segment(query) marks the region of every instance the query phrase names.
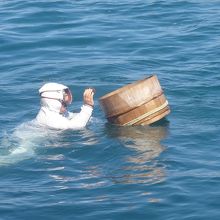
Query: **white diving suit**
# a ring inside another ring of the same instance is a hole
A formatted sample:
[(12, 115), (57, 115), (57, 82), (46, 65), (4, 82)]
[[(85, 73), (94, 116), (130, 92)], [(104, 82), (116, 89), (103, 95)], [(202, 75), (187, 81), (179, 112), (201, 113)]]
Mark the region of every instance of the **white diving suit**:
[[(61, 84), (55, 83), (48, 83), (44, 85), (39, 89), (39, 94), (41, 98), (41, 107), (39, 112), (36, 118), (37, 123), (42, 126), (45, 126), (50, 128), (59, 129), (80, 129), (86, 126), (91, 116), (93, 111), (93, 107), (85, 104), (81, 106), (81, 111), (78, 113), (71, 113), (66, 110), (67, 105), (71, 104), (72, 100), (72, 96), (71, 92), (67, 86)], [(65, 111), (61, 111), (62, 108)]]

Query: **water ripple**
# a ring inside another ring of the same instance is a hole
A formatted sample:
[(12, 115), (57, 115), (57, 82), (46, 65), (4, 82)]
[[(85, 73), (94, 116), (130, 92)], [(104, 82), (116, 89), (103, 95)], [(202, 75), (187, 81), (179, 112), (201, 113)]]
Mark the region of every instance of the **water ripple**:
[[(33, 1), (9, 0), (0, 2), (0, 69), (1, 73), (0, 88), (1, 99), (0, 108), (0, 153), (1, 193), (0, 210), (2, 219), (25, 219), (29, 218), (58, 219), (157, 219), (198, 219), (219, 219), (219, 131), (219, 72), (219, 26), (220, 5), (218, 0), (207, 1), (199, 0), (161, 1), (151, 0), (123, 1), (110, 0), (99, 2), (93, 0), (75, 1), (65, 0)], [(99, 97), (124, 85), (145, 77), (153, 73), (157, 74), (171, 107), (171, 112), (168, 119), (152, 126), (125, 128), (109, 125), (99, 107), (98, 101)], [(67, 84), (73, 91), (75, 100), (70, 110), (78, 111), (82, 103), (82, 95), (84, 88), (93, 85), (96, 89), (94, 115), (86, 130), (59, 132), (41, 130), (30, 122), (35, 116), (39, 108), (38, 88), (48, 80)]]

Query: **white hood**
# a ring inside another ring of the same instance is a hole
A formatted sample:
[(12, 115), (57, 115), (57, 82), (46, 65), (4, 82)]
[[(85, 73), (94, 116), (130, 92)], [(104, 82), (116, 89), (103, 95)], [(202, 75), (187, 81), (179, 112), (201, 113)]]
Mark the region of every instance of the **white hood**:
[(41, 106), (46, 108), (50, 110), (51, 111), (55, 112), (60, 113), (60, 110), (62, 105), (60, 101), (51, 99), (42, 98), (41, 101)]
[(52, 111), (59, 113), (62, 105), (63, 97), (63, 93), (64, 89), (68, 89), (68, 87), (62, 84), (54, 83), (45, 83), (39, 90), (39, 94), (41, 97), (41, 106), (46, 108)]

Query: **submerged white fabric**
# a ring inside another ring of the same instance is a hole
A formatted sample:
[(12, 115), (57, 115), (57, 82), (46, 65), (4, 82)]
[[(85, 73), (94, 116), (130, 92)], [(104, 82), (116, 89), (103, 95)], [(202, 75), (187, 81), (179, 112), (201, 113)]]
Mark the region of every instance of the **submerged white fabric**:
[(80, 129), (86, 126), (92, 114), (93, 108), (89, 106), (85, 105), (83, 105), (80, 112), (78, 113), (73, 113), (67, 112), (64, 114), (60, 114), (56, 111), (51, 110), (51, 109), (46, 106), (42, 106), (36, 118), (36, 120), (40, 125), (45, 126), (56, 129)]

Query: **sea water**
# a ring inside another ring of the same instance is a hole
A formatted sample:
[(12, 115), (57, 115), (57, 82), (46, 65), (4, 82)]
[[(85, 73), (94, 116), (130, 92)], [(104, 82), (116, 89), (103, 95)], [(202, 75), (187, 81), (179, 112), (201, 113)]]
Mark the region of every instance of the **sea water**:
[[(0, 4), (0, 137), (0, 219), (52, 219), (92, 219), (121, 220), (148, 219), (152, 220), (205, 219), (218, 220), (220, 216), (220, 136), (220, 95), (220, 37), (220, 1), (188, 0), (173, 1), (153, 0), (122, 1), (110, 0), (103, 1), (85, 0), (81, 1), (61, 0), (36, 1), (2, 0)], [(105, 94), (142, 78), (156, 73), (171, 107), (171, 114), (164, 120), (151, 126), (127, 127), (119, 127), (108, 124), (97, 100)], [(82, 92), (88, 86), (96, 87), (95, 106), (91, 120), (86, 128), (78, 131), (54, 131), (38, 127), (33, 121), (39, 109), (38, 89), (46, 82), (58, 82), (69, 86), (73, 93), (74, 101), (69, 110), (78, 112), (82, 103)]]

